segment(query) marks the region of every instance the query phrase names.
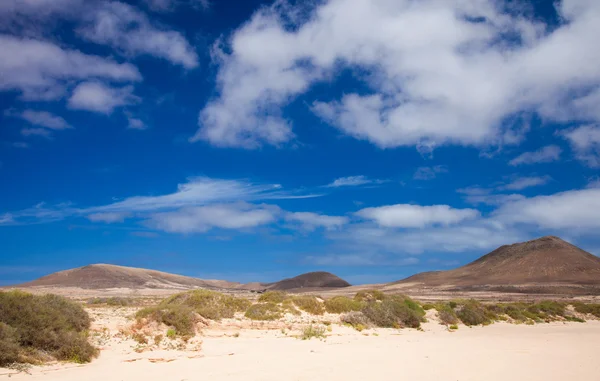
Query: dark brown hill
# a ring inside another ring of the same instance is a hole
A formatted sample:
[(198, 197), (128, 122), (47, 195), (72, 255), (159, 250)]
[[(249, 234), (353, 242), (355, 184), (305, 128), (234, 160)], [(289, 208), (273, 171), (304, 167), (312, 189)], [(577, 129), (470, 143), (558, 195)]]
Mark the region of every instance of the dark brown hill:
[(304, 288), (339, 288), (351, 286), (349, 283), (333, 274), (326, 272), (310, 272), (291, 278), (285, 279), (275, 283), (267, 284), (266, 288), (270, 290), (288, 290)]
[(421, 273), (394, 283), (420, 283), (426, 286), (445, 286), (468, 287), (490, 285), (497, 285), (508, 286), (526, 284), (541, 284), (562, 283), (582, 285), (600, 285), (600, 258), (593, 255), (555, 236), (547, 236), (535, 240), (509, 245), (502, 246), (486, 255), (466, 265), (453, 270)]

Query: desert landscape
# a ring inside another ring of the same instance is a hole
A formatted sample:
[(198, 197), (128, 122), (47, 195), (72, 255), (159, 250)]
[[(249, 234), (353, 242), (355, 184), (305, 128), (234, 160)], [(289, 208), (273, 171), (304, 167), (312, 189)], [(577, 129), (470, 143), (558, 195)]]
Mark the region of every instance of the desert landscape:
[[(114, 380), (184, 380), (196, 378), (198, 374), (220, 380), (248, 379), (255, 380), (366, 379), (396, 379), (401, 376), (425, 380), (451, 379), (462, 380), (503, 380), (509, 377), (526, 380), (557, 380), (565, 378), (588, 378), (600, 370), (594, 354), (600, 349), (600, 259), (556, 237), (543, 237), (536, 240), (501, 247), (473, 262), (455, 270), (419, 274), (391, 284), (353, 286), (331, 273), (314, 272), (273, 283), (238, 283), (220, 280), (204, 280), (149, 270), (102, 264), (58, 272), (22, 285), (5, 288), (0, 309), (1, 322), (10, 326), (29, 319), (41, 325), (39, 316), (56, 316), (67, 309), (71, 315), (58, 320), (78, 321), (87, 344), (79, 342), (70, 349), (53, 352), (26, 347), (14, 352), (16, 363), (6, 363), (0, 374), (12, 379), (79, 380), (104, 380), (108, 371)], [(4, 349), (11, 349), (7, 328), (3, 328)], [(60, 338), (59, 328), (52, 328)]]

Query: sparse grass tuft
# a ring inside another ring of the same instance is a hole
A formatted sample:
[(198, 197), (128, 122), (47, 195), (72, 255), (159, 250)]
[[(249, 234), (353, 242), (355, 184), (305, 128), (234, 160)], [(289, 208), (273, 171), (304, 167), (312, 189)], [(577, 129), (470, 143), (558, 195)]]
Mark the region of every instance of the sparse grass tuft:
[(303, 329), (302, 336), (301, 335), (302, 340), (309, 340), (313, 338), (325, 338), (326, 336), (325, 337), (326, 328), (322, 326), (314, 326), (311, 324)]
[(260, 320), (264, 321), (275, 320), (282, 318), (282, 310), (277, 304), (273, 303), (259, 303), (253, 305), (246, 311), (245, 316), (252, 320)]
[(87, 332), (90, 327), (90, 318), (80, 305), (60, 296), (52, 295), (39, 296), (17, 291), (0, 292), (0, 366), (6, 366), (16, 362), (40, 362), (50, 356), (58, 360), (82, 363), (91, 361), (99, 351), (89, 343)]
[(453, 324), (448, 327), (451, 330), (458, 330), (459, 327), (457, 326), (459, 325)]
[(330, 299), (324, 301), (324, 305), (327, 312), (340, 314), (341, 313), (345, 313), (353, 311), (360, 311), (364, 306), (364, 302), (344, 296), (337, 296)]
[(286, 293), (282, 291), (268, 291), (262, 294), (261, 294), (258, 300), (260, 302), (269, 303), (273, 303), (277, 304), (282, 303), (288, 297), (287, 293)]

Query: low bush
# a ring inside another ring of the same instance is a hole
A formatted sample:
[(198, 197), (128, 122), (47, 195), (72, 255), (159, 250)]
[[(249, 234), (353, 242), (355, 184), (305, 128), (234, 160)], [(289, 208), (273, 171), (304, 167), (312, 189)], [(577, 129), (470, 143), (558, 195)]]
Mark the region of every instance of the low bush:
[(438, 317), (441, 323), (445, 325), (454, 325), (458, 323), (458, 318), (455, 311), (451, 308), (449, 304), (439, 303), (441, 304), (436, 305), (436, 309), (438, 313)]
[(259, 320), (263, 321), (276, 320), (282, 317), (282, 312), (281, 307), (274, 303), (260, 303), (250, 306), (244, 315), (251, 320)]
[(420, 327), (420, 324), (424, 319), (425, 312), (418, 304), (407, 297), (399, 296), (385, 297), (382, 301), (370, 301), (362, 311), (365, 316), (375, 325), (379, 327), (396, 328), (401, 328), (405, 327), (416, 328)]
[(317, 326), (309, 325), (303, 329), (301, 338), (304, 340), (309, 340), (313, 338), (325, 338), (325, 336), (326, 328), (322, 326)]
[(594, 303), (587, 304), (580, 302), (573, 302), (572, 304), (576, 312), (578, 312), (584, 314), (589, 314), (593, 315), (598, 318), (600, 318), (600, 304), (592, 304)]
[(286, 292), (280, 291), (268, 291), (262, 294), (261, 294), (258, 300), (259, 302), (270, 303), (274, 303), (278, 304), (283, 302), (288, 296)]
[(457, 302), (457, 316), (466, 326), (481, 325), (479, 324), (485, 325), (489, 324), (494, 320), (496, 320), (497, 316), (493, 311), (488, 310), (480, 303), (474, 300), (469, 300), (464, 302), (460, 306)]
[(341, 315), (340, 320), (343, 323), (349, 325), (354, 328), (360, 331), (369, 327), (371, 323), (367, 317), (361, 312), (355, 311), (354, 311)]
[(140, 322), (142, 318), (160, 323), (172, 328), (174, 334), (184, 337), (190, 337), (195, 335), (196, 331), (195, 327), (198, 320), (196, 313), (191, 307), (183, 305), (161, 305), (157, 306), (144, 308), (137, 312), (136, 317)]
[(367, 290), (363, 291), (359, 291), (355, 296), (354, 299), (360, 301), (373, 301), (377, 300), (381, 301), (385, 299), (385, 295), (382, 291), (376, 290)]
[(58, 360), (82, 363), (91, 361), (99, 352), (88, 341), (87, 333), (91, 323), (89, 316), (81, 306), (63, 297), (52, 295), (39, 296), (17, 291), (0, 292), (0, 349), (0, 366), (5, 366), (16, 361), (36, 362), (49, 356)]
[(360, 301), (344, 296), (337, 296), (330, 299), (324, 301), (324, 305), (327, 312), (339, 314), (354, 311), (360, 311), (364, 307), (364, 303)]
[(134, 304), (134, 300), (129, 298), (117, 297), (97, 297), (88, 300), (87, 303), (91, 305), (98, 305), (105, 304), (109, 306), (130, 306)]
[(249, 300), (208, 290), (194, 290), (188, 292), (177, 294), (163, 301), (159, 306), (165, 306), (180, 305), (189, 307), (202, 317), (212, 320), (220, 320), (224, 318), (233, 318), (236, 312), (243, 312), (252, 304)]
[(322, 302), (319, 301), (315, 296), (307, 295), (300, 296), (296, 296), (291, 299), (292, 303), (296, 306), (301, 310), (313, 315), (321, 315), (325, 312), (325, 308)]

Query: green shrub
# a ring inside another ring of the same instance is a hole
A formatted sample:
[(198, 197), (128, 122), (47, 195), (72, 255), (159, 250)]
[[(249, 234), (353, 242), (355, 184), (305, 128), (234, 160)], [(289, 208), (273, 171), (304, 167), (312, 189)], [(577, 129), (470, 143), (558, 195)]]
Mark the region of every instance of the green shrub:
[(273, 303), (259, 303), (253, 305), (246, 311), (245, 316), (252, 320), (260, 320), (264, 321), (281, 319), (282, 313), (281, 308), (277, 304)]
[(576, 312), (578, 312), (584, 314), (589, 314), (593, 315), (598, 318), (600, 318), (600, 304), (588, 304), (580, 302), (573, 302), (572, 304)]
[(313, 315), (323, 315), (325, 309), (323, 303), (318, 300), (315, 296), (307, 295), (300, 296), (296, 296), (291, 299), (293, 304), (299, 308), (300, 310), (304, 311)]
[(201, 316), (207, 319), (216, 320), (220, 320), (224, 318), (233, 318), (236, 312), (243, 312), (252, 305), (249, 300), (207, 290), (195, 290), (174, 295), (164, 300), (159, 306), (163, 307), (180, 305), (188, 307)]
[(91, 305), (98, 305), (105, 304), (109, 306), (130, 306), (134, 304), (134, 300), (129, 298), (117, 297), (104, 297), (106, 298), (99, 297), (88, 299), (87, 303)]
[(482, 304), (474, 300), (464, 301), (464, 304), (460, 305), (459, 306), (457, 302), (458, 309), (457, 316), (465, 325), (470, 326), (483, 324), (484, 325), (490, 324), (497, 317), (495, 313), (486, 309)]
[(360, 311), (364, 307), (364, 303), (360, 301), (344, 296), (337, 296), (330, 299), (324, 301), (324, 305), (327, 312), (336, 314), (345, 313), (353, 311)]
[(377, 290), (367, 290), (363, 291), (360, 291), (355, 295), (354, 299), (360, 301), (372, 301), (377, 300), (381, 301), (385, 298), (385, 294), (381, 291)]
[(456, 330), (460, 327), (457, 326), (459, 325), (453, 324), (448, 327), (450, 330)]
[(173, 328), (176, 334), (185, 337), (190, 337), (196, 334), (195, 326), (198, 320), (194, 310), (190, 306), (168, 304), (170, 305), (161, 305), (142, 309), (137, 312), (136, 316), (138, 320), (145, 319), (161, 323)]
[(367, 317), (361, 312), (357, 311), (352, 311), (341, 315), (340, 320), (343, 323), (349, 325), (354, 328), (360, 331), (369, 327), (371, 323)]
[(18, 337), (16, 329), (0, 321), (0, 367), (5, 367), (13, 364), (19, 362), (19, 355), (20, 349)]
[(314, 326), (311, 324), (303, 329), (302, 336), (301, 335), (302, 340), (309, 340), (313, 338), (325, 338), (325, 336), (326, 328), (322, 326)]
[(422, 305), (422, 308), (426, 311), (433, 309), (437, 308), (436, 307), (434, 304), (428, 303), (426, 303)]
[(286, 292), (280, 291), (268, 291), (262, 294), (261, 294), (258, 300), (259, 302), (272, 303), (278, 304), (283, 302), (288, 296)]
[(424, 310), (420, 306), (407, 297), (396, 296), (384, 298), (382, 302), (376, 301), (370, 301), (362, 311), (365, 316), (375, 325), (379, 327), (396, 328), (408, 327), (413, 328), (418, 328), (425, 314)]
[(567, 321), (574, 322), (578, 322), (583, 323), (587, 321), (583, 319), (573, 316), (565, 316), (565, 318)]
[(458, 318), (455, 311), (451, 308), (449, 304), (443, 304), (441, 303), (435, 306), (438, 312), (438, 317), (441, 323), (445, 325), (454, 325), (458, 323)]
[(0, 323), (2, 323), (1, 344), (7, 350), (0, 357), (7, 357), (1, 361), (14, 360), (14, 347), (17, 342), (19, 353), (27, 352), (27, 358), (33, 361), (44, 353), (59, 360), (80, 362), (88, 362), (96, 356), (98, 352), (88, 341), (87, 332), (91, 324), (89, 316), (81, 306), (63, 297), (52, 295), (39, 296), (17, 291), (0, 292)]

